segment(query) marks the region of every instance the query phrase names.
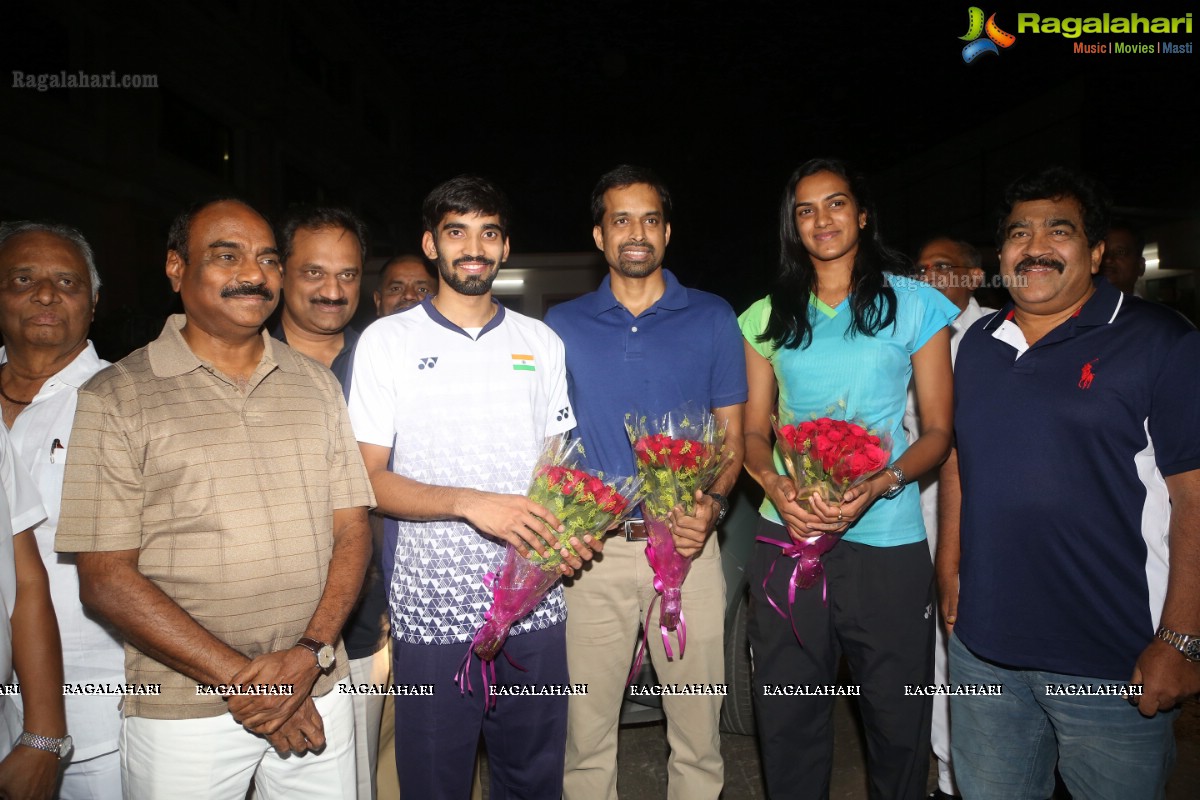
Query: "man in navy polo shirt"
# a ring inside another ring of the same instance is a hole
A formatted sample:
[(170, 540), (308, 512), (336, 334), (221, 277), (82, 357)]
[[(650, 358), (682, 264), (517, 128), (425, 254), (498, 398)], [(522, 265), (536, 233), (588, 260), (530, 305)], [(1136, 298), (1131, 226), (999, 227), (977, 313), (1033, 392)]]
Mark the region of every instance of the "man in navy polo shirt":
[[(1174, 761), (1173, 708), (1200, 686), (1200, 332), (1171, 310), (1123, 294), (1097, 275), (1102, 259), (1109, 207), (1099, 186), (1062, 168), (1051, 168), (1010, 185), (998, 235), (1001, 275), (1009, 284), (1012, 303), (973, 326), (962, 339), (955, 376), (957, 459), (942, 471), (943, 501), (955, 499), (961, 475), (961, 504), (944, 504), (937, 569), (945, 616), (951, 629), (950, 674), (954, 684), (1002, 684), (1002, 695), (952, 697), (953, 755), (959, 786), (968, 798), (1045, 798), (1053, 792), (1055, 764), (1072, 796), (1092, 798), (1161, 798)], [(1120, 697), (1125, 684), (1142, 684), (1141, 696)]]
[[(724, 582), (714, 528), (729, 506), (723, 495), (731, 489), (742, 463), (742, 414), (747, 392), (743, 346), (732, 307), (714, 295), (685, 288), (661, 265), (670, 234), (671, 195), (650, 170), (622, 165), (603, 175), (592, 194), (593, 236), (610, 269), (597, 291), (551, 309), (545, 321), (564, 340), (569, 384), (590, 466), (612, 474), (633, 474), (636, 465), (624, 425), (626, 412), (659, 415), (690, 401), (710, 410), (727, 425), (726, 442), (734, 456), (706, 495), (699, 496), (693, 516), (677, 515), (673, 529), (677, 550), (695, 559), (683, 589), (683, 607), (688, 622), (686, 656), (668, 661), (660, 636), (646, 635), (652, 660), (661, 684), (723, 684)], [(624, 533), (610, 537), (600, 566), (579, 576), (566, 587), (568, 663), (572, 680), (588, 684), (588, 695), (570, 698), (564, 800), (616, 799), (617, 730), (622, 695), (639, 626), (655, 593), (643, 539), (631, 542)], [(670, 749), (668, 798), (716, 799), (724, 782), (718, 727), (721, 696), (662, 697)]]

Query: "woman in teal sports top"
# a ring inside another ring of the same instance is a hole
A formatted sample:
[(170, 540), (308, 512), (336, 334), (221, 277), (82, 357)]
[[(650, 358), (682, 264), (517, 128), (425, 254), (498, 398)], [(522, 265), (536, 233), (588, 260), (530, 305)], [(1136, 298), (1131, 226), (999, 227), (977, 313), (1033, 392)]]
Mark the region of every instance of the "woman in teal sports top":
[[(857, 693), (865, 727), (872, 798), (924, 798), (928, 768), (931, 699), (905, 688), (931, 683), (935, 623), (933, 576), (914, 480), (944, 460), (951, 445), (952, 387), (948, 329), (958, 309), (931, 286), (907, 277), (908, 262), (883, 246), (864, 180), (839, 161), (819, 158), (801, 165), (788, 182), (780, 209), (781, 266), (771, 294), (751, 306), (739, 319), (745, 338), (749, 394), (745, 415), (746, 469), (766, 492), (755, 550), (747, 569), (751, 590), (750, 636), (755, 674), (755, 711), (768, 793), (771, 798), (820, 798), (828, 796), (832, 756), (831, 706), (837, 693)], [(844, 418), (863, 420), (871, 429), (890, 435), (893, 450), (889, 467), (848, 492), (839, 506), (814, 496), (811, 513), (799, 505), (795, 486), (773, 455), (772, 413), (803, 420), (844, 402)], [(820, 559), (825, 576), (808, 589), (792, 587), (799, 549), (814, 536), (837, 533), (842, 539)], [(907, 387), (914, 377), (922, 423), (921, 437), (907, 448), (901, 427)], [(846, 655), (853, 687), (837, 689), (838, 663)]]

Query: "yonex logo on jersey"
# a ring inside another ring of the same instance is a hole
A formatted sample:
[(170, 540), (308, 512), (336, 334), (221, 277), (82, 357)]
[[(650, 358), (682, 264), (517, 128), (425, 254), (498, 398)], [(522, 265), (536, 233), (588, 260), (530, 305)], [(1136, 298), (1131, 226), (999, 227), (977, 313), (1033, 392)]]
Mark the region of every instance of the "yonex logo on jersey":
[(562, 421), (570, 417), (570, 411), (569, 406), (558, 410), (556, 421)]
[(534, 360), (534, 356), (530, 354), (511, 354), (512, 364), (513, 371), (536, 371)]
[(439, 357), (427, 357), (419, 359), (418, 364), (418, 369), (423, 370), (427, 368), (431, 369), (435, 367)]
[(1092, 365), (1098, 362), (1099, 358), (1095, 358), (1083, 365), (1081, 372), (1081, 376), (1078, 382), (1079, 388), (1085, 390), (1091, 387), (1096, 374), (1093, 372)]

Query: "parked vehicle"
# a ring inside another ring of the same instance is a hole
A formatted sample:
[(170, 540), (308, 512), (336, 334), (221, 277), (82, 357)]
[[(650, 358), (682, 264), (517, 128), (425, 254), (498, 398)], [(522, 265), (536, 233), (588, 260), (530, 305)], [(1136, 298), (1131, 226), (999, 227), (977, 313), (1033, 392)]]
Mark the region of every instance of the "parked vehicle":
[[(731, 506), (729, 514), (719, 530), (722, 565), (726, 586), (725, 639), (724, 647), (727, 694), (722, 707), (721, 728), (725, 732), (743, 735), (754, 735), (752, 697), (751, 662), (747, 628), (748, 618), (748, 585), (745, 574), (745, 566), (753, 549), (754, 535), (762, 492), (754, 482), (743, 474), (730, 497)], [(621, 725), (631, 725), (657, 721), (663, 718), (660, 698), (653, 696), (634, 696), (627, 693), (621, 715)], [(647, 657), (634, 684), (646, 686), (655, 685), (659, 682)]]

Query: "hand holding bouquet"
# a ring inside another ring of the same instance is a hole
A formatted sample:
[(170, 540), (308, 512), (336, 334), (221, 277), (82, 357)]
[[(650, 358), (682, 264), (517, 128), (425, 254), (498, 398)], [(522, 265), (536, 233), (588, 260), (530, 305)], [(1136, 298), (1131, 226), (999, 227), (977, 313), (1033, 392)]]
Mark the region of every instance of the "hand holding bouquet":
[(484, 661), (492, 661), (501, 650), (512, 625), (531, 612), (561, 576), (562, 549), (576, 555), (571, 539), (583, 540), (585, 534), (600, 538), (608, 528), (621, 521), (636, 507), (641, 481), (635, 477), (607, 477), (587, 471), (580, 466), (583, 447), (580, 439), (564, 440), (556, 439), (549, 443), (536, 464), (527, 497), (556, 516), (565, 528), (560, 534), (547, 526), (543, 537), (550, 546), (548, 555), (544, 558), (532, 550), (525, 557), (510, 543), (499, 571), (487, 575), (484, 580), (493, 593), (493, 602), (472, 642), (459, 676), (463, 689), (471, 652)]
[(673, 657), (667, 632), (677, 630), (681, 657), (687, 640), (681, 604), (681, 587), (691, 566), (691, 559), (681, 556), (676, 550), (667, 519), (674, 508), (679, 507), (688, 515), (694, 514), (696, 493), (710, 487), (725, 465), (726, 456), (723, 446), (725, 429), (709, 411), (690, 405), (654, 419), (627, 414), (626, 425), (636, 457), (645, 495), (642, 504), (645, 525), (648, 535), (646, 555), (655, 574), (654, 587), (661, 597), (660, 626), (668, 658)]
[[(781, 424), (774, 416), (772, 421), (782, 462), (797, 491), (797, 503), (811, 513), (814, 494), (830, 504), (840, 504), (848, 490), (875, 475), (890, 462), (891, 440), (872, 431), (862, 421), (837, 419), (827, 415), (796, 423)], [(833, 548), (844, 531), (823, 533), (800, 542), (783, 542), (760, 535), (756, 540), (780, 546), (782, 555), (794, 560), (794, 569), (789, 583), (788, 602), (789, 610), (794, 602), (796, 590), (810, 588), (824, 573), (820, 557)], [(768, 601), (782, 617), (790, 619), (768, 594)], [(773, 563), (764, 580), (764, 590), (773, 572)]]
[(782, 460), (797, 489), (797, 502), (811, 511), (811, 496), (818, 493), (827, 503), (840, 504), (847, 490), (877, 473), (887, 465), (890, 457), (890, 445), (860, 422), (835, 419), (825, 416), (799, 423), (780, 425), (777, 419), (772, 419)]

